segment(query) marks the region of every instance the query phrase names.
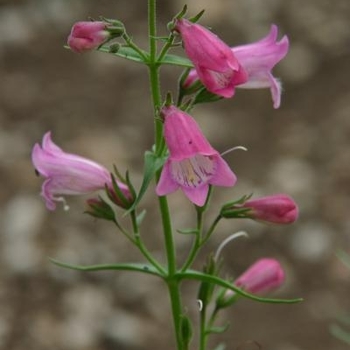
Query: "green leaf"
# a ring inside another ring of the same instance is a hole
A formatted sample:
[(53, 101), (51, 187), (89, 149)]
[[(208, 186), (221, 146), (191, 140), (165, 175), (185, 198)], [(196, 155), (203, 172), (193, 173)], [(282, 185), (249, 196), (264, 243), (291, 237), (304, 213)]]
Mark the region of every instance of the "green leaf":
[[(112, 54), (116, 56), (124, 58), (133, 61), (141, 63), (144, 63), (145, 61), (142, 56), (132, 48), (130, 47), (124, 46), (120, 46), (118, 50), (115, 52), (111, 52), (110, 47), (107, 45), (103, 45), (97, 50), (99, 51)], [(148, 56), (147, 52), (143, 52), (145, 56)]]
[(129, 213), (133, 210), (134, 210), (141, 200), (145, 193), (150, 183), (154, 177), (157, 171), (162, 167), (165, 162), (167, 158), (168, 157), (158, 157), (153, 153), (149, 151), (148, 151), (146, 152), (145, 153), (145, 161), (143, 181), (139, 192), (133, 204), (124, 215), (130, 214)]
[(218, 277), (197, 271), (193, 270), (188, 270), (184, 272), (177, 273), (177, 277), (181, 280), (184, 279), (197, 280), (221, 286), (231, 290), (244, 297), (257, 301), (267, 303), (290, 304), (297, 303), (303, 301), (303, 298), (287, 299), (277, 299), (260, 297), (249, 293)]
[(189, 68), (193, 68), (194, 67), (191, 61), (188, 59), (184, 57), (175, 55), (173, 54), (166, 54), (160, 63), (163, 64), (173, 65), (185, 67)]
[(342, 328), (338, 325), (336, 324), (332, 324), (330, 327), (330, 331), (333, 336), (343, 341), (349, 345), (350, 345), (350, 333)]
[(134, 263), (128, 263), (110, 264), (90, 265), (84, 266), (86, 265), (76, 265), (63, 262), (57, 260), (52, 258), (48, 259), (54, 264), (61, 267), (75, 270), (84, 271), (90, 271), (92, 272), (97, 271), (112, 270), (116, 270), (131, 271), (144, 273), (159, 276), (161, 276), (157, 270), (153, 266), (148, 264)]

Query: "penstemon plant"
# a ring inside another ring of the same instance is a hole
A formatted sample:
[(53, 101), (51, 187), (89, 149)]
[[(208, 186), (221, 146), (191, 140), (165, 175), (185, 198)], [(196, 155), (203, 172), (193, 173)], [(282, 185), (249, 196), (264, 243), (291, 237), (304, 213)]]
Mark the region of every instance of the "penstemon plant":
[[(211, 237), (221, 220), (248, 218), (263, 222), (281, 224), (293, 223), (298, 218), (298, 208), (293, 199), (283, 193), (257, 198), (247, 195), (224, 204), (219, 208), (211, 208), (210, 201), (213, 190), (218, 186), (231, 188), (236, 182), (236, 176), (224, 158), (225, 152), (221, 154), (206, 139), (197, 122), (190, 114), (197, 104), (233, 97), (236, 88), (270, 88), (274, 109), (280, 107), (281, 83), (272, 75), (271, 70), (288, 52), (289, 44), (287, 35), (277, 42), (278, 28), (273, 24), (268, 35), (259, 41), (242, 46), (230, 47), (209, 30), (198, 23), (204, 11), (193, 17), (188, 17), (186, 5), (168, 24), (169, 33), (167, 37), (157, 37), (156, 0), (148, 0), (148, 19), (149, 45), (148, 52), (140, 48), (128, 33), (124, 24), (118, 20), (103, 18), (97, 21), (78, 22), (74, 25), (68, 38), (68, 48), (77, 53), (95, 50), (142, 64), (148, 69), (153, 110), (154, 142), (152, 149), (145, 152), (143, 180), (139, 189), (135, 189), (128, 171), (123, 176), (116, 166), (112, 173), (96, 162), (64, 151), (53, 142), (51, 132), (45, 133), (42, 143), (34, 146), (32, 153), (32, 161), (36, 170), (45, 179), (41, 193), (48, 210), (55, 210), (58, 201), (68, 209), (64, 196), (90, 194), (100, 190), (100, 195), (90, 197), (87, 201), (87, 213), (96, 218), (110, 221), (143, 255), (144, 261), (137, 263), (119, 263), (88, 266), (74, 265), (52, 259), (53, 263), (62, 267), (84, 271), (121, 270), (142, 273), (159, 277), (166, 284), (169, 295), (177, 350), (188, 350), (193, 337), (194, 327), (198, 327), (198, 349), (207, 350), (208, 338), (211, 334), (224, 332), (227, 327), (217, 325), (217, 317), (220, 311), (244, 298), (267, 303), (296, 303), (302, 299), (271, 299), (260, 295), (278, 288), (284, 281), (284, 272), (280, 263), (274, 258), (261, 258), (236, 279), (223, 278), (220, 273), (221, 259), (220, 254), (224, 246), (232, 240), (247, 233), (239, 232), (226, 238), (215, 253), (209, 255), (201, 272), (192, 268), (198, 254)], [(144, 242), (142, 234), (145, 212), (141, 207), (143, 197), (152, 181), (156, 181), (155, 198), (159, 208), (165, 245), (165, 263), (154, 256)], [(173, 228), (167, 196), (180, 189), (194, 207), (197, 222), (192, 228)], [(180, 287), (184, 280), (198, 281), (198, 292), (197, 296), (199, 319), (198, 325), (190, 318), (183, 303)], [(176, 93), (163, 93), (160, 86), (160, 68), (164, 65), (183, 67)], [(174, 236), (179, 233), (186, 234), (193, 245), (184, 260), (178, 259)], [(171, 54), (171, 49), (182, 44), (187, 57)], [(216, 211), (215, 219), (208, 225), (204, 222), (210, 209)], [(122, 223), (122, 216), (131, 220), (128, 228)], [(225, 348), (220, 344), (217, 349)]]

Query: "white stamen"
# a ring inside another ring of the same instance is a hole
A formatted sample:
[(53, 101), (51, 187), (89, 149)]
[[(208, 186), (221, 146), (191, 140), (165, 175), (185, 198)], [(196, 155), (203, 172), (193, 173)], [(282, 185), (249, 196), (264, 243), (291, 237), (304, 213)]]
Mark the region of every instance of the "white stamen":
[(216, 261), (218, 261), (218, 259), (223, 249), (228, 243), (237, 238), (244, 236), (244, 237), (248, 237), (248, 234), (244, 231), (240, 231), (231, 235), (224, 240), (219, 246), (215, 254), (214, 259)]
[(210, 156), (205, 156), (198, 154), (190, 158), (184, 159), (180, 161), (172, 161), (171, 166), (171, 171), (173, 179), (179, 184), (186, 187), (191, 188), (195, 188), (199, 186), (204, 183), (208, 182), (215, 172), (216, 168), (216, 164), (214, 159)]
[(197, 299), (197, 300), (199, 311), (202, 311), (203, 307), (203, 301), (199, 299)]
[(248, 151), (248, 149), (246, 147), (242, 146), (236, 146), (227, 150), (222, 153), (221, 152), (221, 156), (225, 155), (233, 151), (238, 150)]
[(70, 208), (66, 201), (64, 197), (55, 197), (54, 199), (56, 200), (54, 201), (61, 202), (63, 203), (63, 209), (64, 211), (68, 211)]

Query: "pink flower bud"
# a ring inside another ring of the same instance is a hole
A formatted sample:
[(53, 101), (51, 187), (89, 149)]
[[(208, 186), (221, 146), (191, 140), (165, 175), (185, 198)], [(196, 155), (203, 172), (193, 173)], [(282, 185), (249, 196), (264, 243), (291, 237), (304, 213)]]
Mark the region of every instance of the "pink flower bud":
[[(109, 189), (113, 189), (112, 179), (108, 170), (102, 166), (90, 160), (74, 154), (67, 153), (60, 149), (51, 139), (51, 133), (47, 132), (43, 138), (42, 146), (35, 144), (32, 151), (32, 161), (35, 168), (45, 179), (42, 188), (41, 194), (44, 199), (49, 210), (55, 210), (56, 206), (56, 201), (64, 201), (63, 197), (56, 195), (80, 195), (87, 194), (99, 190), (104, 190), (106, 185)], [(117, 184), (125, 196), (129, 199), (128, 189), (126, 185), (118, 182)]]
[(164, 118), (164, 137), (169, 150), (170, 155), (163, 168), (160, 179), (156, 188), (157, 195), (161, 196), (166, 195), (180, 188), (191, 202), (199, 206), (204, 206), (210, 185), (230, 187), (234, 185), (236, 181), (236, 176), (219, 154), (209, 143), (205, 138), (195, 120), (189, 115), (174, 106), (163, 107), (161, 112)]
[(275, 194), (277, 195), (272, 195), (255, 199), (249, 200), (240, 207), (251, 209), (247, 214), (247, 216), (253, 219), (273, 223), (282, 224), (286, 224), (293, 223), (298, 217), (298, 208), (296, 204), (293, 199), (288, 196), (284, 194)]
[(231, 98), (234, 94), (236, 85), (245, 83), (247, 80), (247, 75), (232, 51), (228, 45), (227, 45), (213, 33), (202, 26), (191, 22), (185, 19), (177, 19), (175, 26), (175, 30), (179, 32), (181, 36), (186, 54), (192, 62), (195, 68), (199, 78), (207, 90), (215, 94), (227, 98)]
[(106, 24), (101, 21), (85, 21), (75, 23), (68, 38), (67, 43), (70, 48), (75, 52), (80, 53), (87, 51), (92, 50), (103, 44), (110, 35), (110, 34), (106, 29)]
[(284, 282), (285, 277), (284, 272), (280, 264), (277, 260), (270, 258), (263, 258), (258, 260), (252, 265), (239, 277), (238, 277), (234, 283), (236, 286), (245, 290), (250, 293), (262, 293), (266, 292), (271, 291), (281, 286)]

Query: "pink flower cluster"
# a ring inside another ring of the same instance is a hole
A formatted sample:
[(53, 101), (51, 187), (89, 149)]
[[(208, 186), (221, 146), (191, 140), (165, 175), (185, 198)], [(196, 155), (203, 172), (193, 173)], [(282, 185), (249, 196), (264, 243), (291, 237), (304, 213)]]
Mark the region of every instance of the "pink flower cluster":
[[(173, 30), (180, 34), (186, 54), (195, 66), (183, 83), (183, 88), (187, 88), (199, 79), (208, 91), (219, 96), (227, 98), (234, 96), (236, 86), (244, 88), (270, 88), (275, 108), (280, 106), (281, 85), (271, 72), (272, 68), (287, 54), (289, 44), (286, 36), (277, 42), (278, 26), (272, 25), (270, 32), (266, 37), (254, 43), (231, 48), (209, 30), (200, 25), (183, 18), (175, 19)], [(203, 206), (207, 199), (210, 185), (228, 187), (235, 186), (236, 176), (222, 157), (207, 141), (195, 120), (181, 109), (173, 105), (167, 105), (160, 110), (164, 123), (164, 138), (169, 151), (169, 156), (163, 168), (156, 190), (157, 195), (164, 196), (181, 189), (188, 199), (198, 206)], [(62, 195), (86, 194), (94, 191), (113, 187), (111, 176), (107, 169), (92, 161), (82, 157), (64, 152), (52, 142), (50, 132), (44, 135), (42, 146), (35, 144), (32, 154), (33, 163), (37, 171), (46, 178), (41, 191), (49, 210), (55, 209), (55, 202), (62, 199)], [(107, 41), (112, 35), (121, 35), (124, 29), (122, 24), (115, 22), (116, 28), (109, 22), (98, 21), (94, 22), (79, 22), (74, 25), (68, 38), (68, 44), (74, 52), (83, 52), (97, 47)], [(242, 207), (250, 209), (249, 214), (252, 218), (272, 222), (287, 223), (294, 221), (297, 216), (297, 207), (290, 199), (283, 195), (247, 201)], [(129, 198), (130, 194), (126, 185), (118, 182), (119, 189)]]

